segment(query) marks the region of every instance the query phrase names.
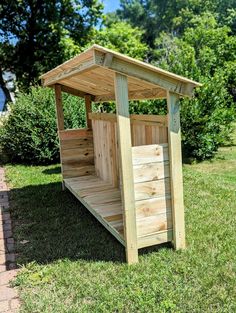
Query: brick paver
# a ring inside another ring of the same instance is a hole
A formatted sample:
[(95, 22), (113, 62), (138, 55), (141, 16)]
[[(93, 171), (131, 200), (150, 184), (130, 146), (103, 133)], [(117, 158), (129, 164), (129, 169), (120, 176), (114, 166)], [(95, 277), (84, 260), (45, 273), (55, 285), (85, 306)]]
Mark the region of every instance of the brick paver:
[(12, 225), (9, 210), (8, 191), (8, 187), (5, 181), (5, 177), (4, 168), (0, 167), (0, 313), (14, 313), (18, 312), (20, 304), (16, 289), (10, 286), (10, 281), (16, 276), (17, 272), (15, 260), (14, 245), (14, 240), (12, 236)]

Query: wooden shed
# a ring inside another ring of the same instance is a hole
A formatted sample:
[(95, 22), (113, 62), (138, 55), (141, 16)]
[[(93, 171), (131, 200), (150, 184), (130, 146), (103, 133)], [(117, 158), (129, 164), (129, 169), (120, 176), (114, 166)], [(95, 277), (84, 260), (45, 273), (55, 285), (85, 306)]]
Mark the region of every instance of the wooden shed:
[[(179, 98), (186, 96), (191, 97), (195, 87), (200, 86), (197, 82), (185, 78), (94, 44), (93, 47), (41, 76), (43, 85), (55, 88), (58, 132), (60, 143), (60, 153), (63, 182), (63, 186), (69, 189), (74, 195), (105, 227), (112, 234), (125, 246), (128, 264), (138, 262), (138, 249), (166, 242), (172, 242), (176, 249), (185, 249), (185, 235), (182, 172)], [(87, 127), (83, 129), (64, 129), (63, 109), (61, 97), (62, 91), (85, 99)], [(167, 98), (168, 116), (148, 115), (129, 115), (129, 100), (157, 99), (158, 98)], [(116, 101), (116, 114), (102, 113), (92, 113), (91, 102)]]

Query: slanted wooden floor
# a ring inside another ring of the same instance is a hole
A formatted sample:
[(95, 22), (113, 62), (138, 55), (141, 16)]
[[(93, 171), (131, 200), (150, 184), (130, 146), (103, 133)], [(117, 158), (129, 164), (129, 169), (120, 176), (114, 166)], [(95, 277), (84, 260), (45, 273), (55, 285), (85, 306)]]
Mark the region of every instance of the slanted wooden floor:
[(98, 220), (101, 223), (124, 245), (125, 245), (123, 233), (123, 222), (121, 200), (121, 193), (119, 189), (111, 186), (111, 184), (102, 180), (96, 176), (90, 175), (86, 176), (64, 179), (65, 186), (71, 191), (74, 195)]

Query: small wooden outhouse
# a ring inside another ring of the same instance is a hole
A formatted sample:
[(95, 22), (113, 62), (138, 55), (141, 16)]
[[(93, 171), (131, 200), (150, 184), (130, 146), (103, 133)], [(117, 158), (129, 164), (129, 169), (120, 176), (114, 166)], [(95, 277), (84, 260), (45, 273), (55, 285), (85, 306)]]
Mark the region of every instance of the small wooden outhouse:
[[(43, 85), (55, 88), (57, 118), (63, 186), (72, 192), (75, 196), (97, 219), (113, 235), (125, 246), (128, 264), (138, 262), (138, 249), (166, 242), (172, 242), (176, 249), (185, 249), (185, 234), (182, 171), (179, 97), (191, 97), (195, 87), (200, 86), (197, 82), (185, 78), (97, 45), (94, 45), (89, 49), (41, 76)], [(83, 129), (64, 129), (63, 109), (61, 97), (62, 91), (85, 99), (87, 127)], [(129, 115), (129, 100), (157, 99), (162, 98), (167, 99), (168, 115)], [(102, 113), (93, 113), (91, 109), (91, 102), (116, 101), (116, 114)]]

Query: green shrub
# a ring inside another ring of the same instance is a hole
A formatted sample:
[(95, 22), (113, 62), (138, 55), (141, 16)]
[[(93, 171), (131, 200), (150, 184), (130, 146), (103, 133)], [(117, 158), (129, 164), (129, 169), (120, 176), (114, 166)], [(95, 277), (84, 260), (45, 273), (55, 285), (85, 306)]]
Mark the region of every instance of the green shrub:
[[(11, 111), (8, 118), (4, 122), (0, 134), (0, 140), (3, 151), (7, 154), (10, 160), (16, 162), (21, 162), (33, 164), (46, 164), (58, 161), (59, 159), (59, 147), (58, 143), (57, 132), (54, 94), (53, 90), (46, 89), (39, 87), (32, 87), (28, 94), (21, 93), (18, 97), (16, 103), (11, 106)], [(76, 128), (85, 126), (85, 116), (83, 100), (63, 93), (63, 102), (65, 122), (65, 128)]]
[(181, 119), (182, 137), (183, 151), (185, 156), (194, 158), (198, 160), (202, 160), (212, 158), (215, 154), (220, 146), (229, 141), (232, 133), (232, 126), (235, 119), (235, 105), (230, 94), (228, 92), (225, 81), (228, 77), (224, 77), (224, 73), (220, 71), (211, 78), (206, 78), (202, 80), (203, 86), (196, 91), (196, 96), (192, 99), (183, 99), (181, 107)]

